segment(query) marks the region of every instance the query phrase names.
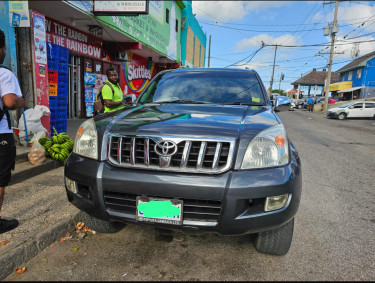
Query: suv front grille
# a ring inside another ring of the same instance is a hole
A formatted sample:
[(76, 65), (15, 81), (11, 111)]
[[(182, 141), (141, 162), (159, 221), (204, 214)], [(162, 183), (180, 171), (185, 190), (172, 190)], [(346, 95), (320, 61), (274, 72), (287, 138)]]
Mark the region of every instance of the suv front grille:
[[(184, 199), (178, 198), (183, 200), (183, 220), (202, 221), (210, 221), (217, 222), (219, 219), (221, 211), (221, 201), (205, 200), (188, 199)], [(104, 194), (104, 199), (106, 207), (111, 210), (119, 212), (127, 213), (135, 215), (136, 211), (136, 194), (121, 193), (115, 192), (110, 192), (106, 191)], [(158, 197), (156, 196), (148, 196), (151, 197)]]
[[(111, 135), (109, 138), (108, 161), (116, 166), (132, 168), (147, 168), (157, 170), (178, 171), (202, 173), (221, 173), (229, 169), (231, 165), (235, 143), (234, 140), (212, 139), (179, 138), (169, 137), (135, 137)], [(169, 146), (176, 145), (176, 150), (171, 154), (167, 153), (164, 156), (162, 152), (156, 150), (157, 144), (167, 142)]]

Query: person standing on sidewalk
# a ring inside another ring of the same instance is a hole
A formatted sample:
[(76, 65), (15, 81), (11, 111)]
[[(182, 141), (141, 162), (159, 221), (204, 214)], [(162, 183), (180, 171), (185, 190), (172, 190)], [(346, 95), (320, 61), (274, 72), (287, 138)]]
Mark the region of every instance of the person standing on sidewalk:
[[(10, 116), (6, 109), (13, 110), (24, 107), (25, 105), (25, 100), (23, 99), (18, 80), (12, 72), (6, 68), (1, 66), (0, 69), (0, 145), (0, 213), (4, 198), (5, 188), (8, 184), (11, 178), (11, 170), (13, 170), (15, 165), (16, 149), (13, 133), (10, 122)], [(8, 220), (2, 219), (0, 214), (0, 234), (10, 231), (18, 226), (18, 221), (15, 219)], [(4, 31), (0, 30), (0, 64), (3, 64), (6, 54), (6, 48)]]
[(312, 97), (309, 97), (307, 103), (308, 103), (307, 107), (307, 111), (309, 112), (313, 112), (314, 100)]
[(122, 95), (124, 94), (123, 93), (119, 84), (119, 78), (116, 70), (112, 67), (111, 67), (106, 70), (107, 80), (105, 85), (103, 86), (102, 91), (102, 95), (104, 103), (105, 109), (104, 107), (104, 112), (112, 112), (124, 108), (124, 105), (126, 97)]

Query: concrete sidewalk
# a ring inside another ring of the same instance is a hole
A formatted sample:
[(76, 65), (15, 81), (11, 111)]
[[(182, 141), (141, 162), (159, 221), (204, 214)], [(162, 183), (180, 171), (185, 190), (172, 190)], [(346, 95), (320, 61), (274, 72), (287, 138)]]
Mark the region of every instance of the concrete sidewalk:
[[(6, 233), (0, 234), (0, 243), (6, 243), (0, 246), (0, 281), (17, 269), (23, 266), (23, 264), (35, 256), (42, 250), (65, 235), (67, 231), (71, 232), (75, 229), (75, 225), (79, 220), (79, 210), (69, 203), (66, 196), (63, 177), (64, 167), (58, 162), (48, 158), (42, 165), (35, 166), (28, 162), (27, 155), (30, 151), (30, 147), (17, 146), (17, 162), (15, 170), (12, 173), (12, 180), (10, 184), (6, 189), (4, 201), (1, 211), (1, 216), (5, 219), (16, 218), (19, 222), (19, 226), (13, 230)], [(67, 124), (67, 133), (74, 140), (79, 125), (87, 119), (70, 119)]]
[(6, 233), (0, 234), (0, 242), (9, 241), (4, 245), (0, 245), (0, 280), (3, 279), (36, 255), (42, 250), (65, 235), (67, 231), (73, 232), (75, 225), (78, 221), (79, 210), (68, 202), (64, 186), (63, 175), (64, 167), (60, 167), (21, 182), (7, 187), (2, 211), (2, 218), (16, 218), (19, 222), (19, 226), (13, 230)]

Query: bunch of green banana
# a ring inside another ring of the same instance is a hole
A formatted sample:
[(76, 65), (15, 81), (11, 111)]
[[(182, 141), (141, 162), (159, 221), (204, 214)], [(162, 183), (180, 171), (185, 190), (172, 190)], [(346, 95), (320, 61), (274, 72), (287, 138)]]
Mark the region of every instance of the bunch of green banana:
[(45, 136), (43, 137), (38, 140), (40, 144), (44, 147), (45, 151), (45, 156), (48, 157), (50, 156), (48, 149), (53, 145), (53, 141), (47, 137)]
[(54, 134), (52, 137), (53, 143), (56, 144), (61, 144), (69, 140), (70, 140), (70, 139), (69, 135), (65, 132), (57, 133), (56, 129), (53, 127), (55, 133)]
[(69, 140), (61, 144), (62, 148), (67, 149), (69, 152), (72, 151), (74, 145), (74, 141), (71, 139), (69, 139)]
[(61, 144), (54, 144), (50, 147), (49, 152), (49, 153), (53, 159), (58, 160), (63, 163), (65, 163), (66, 160), (70, 153), (66, 148), (63, 148)]
[(47, 140), (51, 140), (47, 137), (45, 136), (43, 137), (38, 140), (41, 145), (44, 145)]

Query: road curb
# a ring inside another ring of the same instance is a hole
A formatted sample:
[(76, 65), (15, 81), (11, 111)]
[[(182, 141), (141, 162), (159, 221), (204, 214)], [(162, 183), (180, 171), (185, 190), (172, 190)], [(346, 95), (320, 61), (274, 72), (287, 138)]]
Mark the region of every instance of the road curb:
[(5, 248), (5, 252), (1, 253), (0, 264), (0, 280), (2, 280), (13, 272), (23, 264), (31, 259), (48, 246), (53, 243), (57, 241), (62, 237), (65, 236), (66, 232), (73, 232), (75, 229), (75, 225), (79, 218), (79, 211), (68, 217), (66, 217), (61, 221), (39, 232), (31, 233), (31, 235), (27, 235), (26, 240), (16, 246), (9, 245), (9, 246)]

